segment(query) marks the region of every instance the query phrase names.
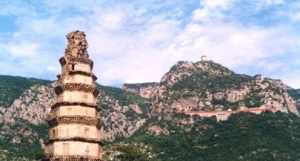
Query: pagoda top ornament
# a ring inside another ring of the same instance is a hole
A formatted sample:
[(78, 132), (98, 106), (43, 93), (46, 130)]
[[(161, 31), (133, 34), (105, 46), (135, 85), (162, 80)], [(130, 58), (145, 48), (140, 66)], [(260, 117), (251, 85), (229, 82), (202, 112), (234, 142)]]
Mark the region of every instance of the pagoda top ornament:
[(67, 47), (65, 51), (66, 56), (77, 57), (83, 57), (88, 58), (89, 56), (87, 51), (88, 45), (86, 38), (86, 36), (84, 32), (80, 31), (77, 30), (77, 31), (72, 32), (68, 34), (67, 34), (66, 38), (67, 36), (68, 43)]

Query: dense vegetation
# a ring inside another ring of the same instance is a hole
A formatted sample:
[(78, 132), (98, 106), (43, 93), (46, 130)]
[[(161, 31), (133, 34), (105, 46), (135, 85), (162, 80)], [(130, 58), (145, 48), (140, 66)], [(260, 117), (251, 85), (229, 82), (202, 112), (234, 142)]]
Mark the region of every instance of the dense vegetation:
[(106, 92), (104, 93), (110, 96), (119, 101), (120, 105), (124, 106), (127, 105), (134, 103), (138, 103), (139, 105), (144, 106), (144, 105), (147, 101), (146, 99), (139, 96), (133, 93), (129, 92), (127, 92), (121, 89), (116, 87), (112, 87), (108, 86), (98, 85), (99, 90)]
[[(127, 106), (131, 104), (138, 104), (141, 109), (143, 112), (142, 117), (146, 117), (148, 116), (143, 114), (149, 114), (149, 107), (150, 105), (149, 100), (145, 99), (140, 96), (130, 92), (127, 92), (119, 88), (107, 86), (98, 85), (98, 88), (99, 90), (104, 92), (106, 96), (108, 96), (118, 101), (118, 103), (122, 106)], [(100, 112), (104, 112), (104, 111), (108, 112), (112, 112), (113, 108), (110, 106), (112, 106), (109, 101), (104, 98), (100, 96), (100, 110), (103, 110)], [(138, 117), (136, 112), (132, 111), (131, 107), (126, 114), (126, 115), (128, 118), (129, 119), (133, 119)]]
[[(171, 89), (171, 96), (173, 99), (193, 97), (194, 96), (199, 96), (207, 99), (207, 92), (211, 93), (224, 92), (230, 89), (238, 89), (244, 84), (252, 82), (254, 78), (245, 75), (235, 74), (233, 73), (229, 75), (213, 75), (207, 72), (202, 72), (198, 73), (195, 73), (190, 76), (180, 80), (173, 85)], [(223, 107), (224, 110), (231, 109), (235, 110), (242, 104), (248, 107), (258, 107), (263, 104), (262, 97), (257, 93), (260, 91), (253, 91), (243, 100), (232, 102), (229, 101), (224, 98), (220, 100), (212, 100), (212, 104), (224, 106)]]
[[(154, 119), (148, 122), (147, 125), (133, 136), (127, 139), (119, 140), (111, 144), (107, 142), (104, 148), (111, 151), (119, 151), (121, 153), (115, 157), (115, 161), (206, 161), (300, 161), (300, 151), (298, 147), (300, 146), (300, 118), (291, 114), (275, 113), (277, 114), (267, 113), (261, 115), (243, 114), (235, 115), (225, 122), (218, 122), (214, 119), (206, 119), (194, 118), (195, 123), (190, 125), (178, 125), (176, 122), (180, 119), (184, 119), (184, 116), (178, 116), (173, 120), (158, 121)], [(41, 147), (35, 145), (28, 148), (23, 146), (19, 147), (7, 147), (7, 143), (1, 141), (0, 148), (7, 149), (9, 153), (13, 153), (15, 157), (21, 158), (23, 156), (30, 159), (40, 159), (42, 155)], [(168, 135), (162, 135), (156, 136), (147, 132), (147, 127), (154, 124), (167, 129), (171, 133)], [(105, 158), (109, 160), (106, 155)]]
[(50, 82), (50, 81), (43, 80), (31, 78), (18, 77), (14, 76), (0, 76), (0, 106), (7, 106), (9, 105), (17, 98), (27, 89), (31, 87), (32, 85), (41, 84), (46, 84)]
[[(241, 114), (232, 116), (228, 121), (219, 123), (212, 119), (195, 119), (195, 123), (191, 125), (179, 126), (172, 121), (156, 122), (162, 127), (166, 128), (170, 131), (170, 135), (166, 135), (156, 136), (149, 134), (143, 130), (125, 141), (124, 145), (129, 148), (126, 149), (118, 148), (123, 154), (118, 157), (122, 161), (133, 161), (135, 157), (142, 161), (191, 161), (300, 161), (300, 151), (298, 147), (300, 146), (300, 118), (291, 114), (275, 113), (266, 113), (262, 115)], [(147, 147), (146, 152), (139, 150), (139, 144), (143, 144)], [(152, 159), (149, 159), (149, 153), (153, 154)], [(121, 146), (117, 143), (117, 147)], [(144, 158), (140, 155), (143, 154)]]
[(300, 100), (300, 89), (289, 89), (288, 91), (290, 96), (294, 98), (296, 100)]
[(177, 82), (173, 87), (174, 90), (180, 90), (185, 89), (193, 91), (194, 90), (200, 91), (203, 90), (208, 90), (212, 92), (216, 92), (223, 91), (227, 89), (232, 88), (239, 87), (240, 84), (251, 81), (251, 77), (236, 74), (230, 75), (226, 75), (210, 76), (209, 73), (196, 73), (184, 79)]
[[(40, 139), (45, 139), (47, 136), (47, 131), (48, 127), (46, 124), (34, 125), (24, 120), (17, 120), (16, 122), (5, 135), (1, 135), (0, 140), (0, 149), (6, 150), (9, 153), (14, 155), (10, 156), (6, 156), (8, 157), (12, 160), (16, 158), (22, 159), (25, 158), (28, 160), (41, 159), (43, 156), (43, 152), (42, 148), (40, 144)], [(20, 139), (18, 144), (12, 143), (10, 138), (13, 136)], [(27, 135), (28, 134), (26, 129), (30, 129), (38, 134), (37, 136)], [(23, 131), (23, 133), (19, 134), (17, 134), (11, 133), (15, 130), (19, 131)], [(1, 151), (0, 153), (0, 159), (1, 157)], [(4, 125), (0, 125), (1, 126), (6, 126)]]

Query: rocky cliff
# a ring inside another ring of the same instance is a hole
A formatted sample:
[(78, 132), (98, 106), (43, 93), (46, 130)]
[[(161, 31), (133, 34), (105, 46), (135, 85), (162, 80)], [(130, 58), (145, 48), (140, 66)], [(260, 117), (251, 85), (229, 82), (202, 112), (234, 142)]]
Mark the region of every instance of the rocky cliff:
[(151, 82), (147, 83), (141, 83), (131, 84), (125, 83), (122, 88), (123, 90), (134, 93), (140, 95), (140, 96), (148, 99), (154, 97), (154, 95), (158, 89), (159, 85), (159, 83), (154, 82)]
[(256, 108), (267, 109), (274, 111), (289, 112), (299, 115), (296, 105), (296, 101), (289, 95), (289, 87), (281, 82), (282, 81), (263, 77), (262, 75), (250, 76), (236, 73), (221, 65), (211, 61), (187, 62), (182, 61), (173, 66), (170, 71), (163, 76), (160, 82), (146, 88), (144, 88), (149, 95), (152, 100), (152, 114), (156, 114), (180, 112), (181, 113), (210, 111), (235, 111), (235, 110)]

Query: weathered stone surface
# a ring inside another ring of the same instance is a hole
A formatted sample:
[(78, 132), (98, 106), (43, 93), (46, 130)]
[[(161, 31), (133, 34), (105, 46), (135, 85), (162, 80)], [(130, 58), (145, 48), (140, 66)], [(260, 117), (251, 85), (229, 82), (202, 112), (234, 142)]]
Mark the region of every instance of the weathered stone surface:
[[(88, 45), (84, 33), (80, 31), (70, 32), (67, 36), (68, 42), (67, 50), (66, 48), (64, 59), (60, 59), (62, 67), (62, 73), (55, 88), (55, 92), (57, 95), (56, 101), (57, 101), (56, 107), (51, 109), (49, 116), (48, 123), (50, 127), (49, 130), (49, 141), (44, 148), (45, 154), (51, 160), (55, 160), (61, 156), (65, 156), (69, 158), (76, 155), (83, 158), (101, 160), (100, 133), (100, 123), (97, 111), (89, 106), (85, 106), (85, 104), (96, 104), (96, 98), (99, 93), (96, 88), (95, 79), (92, 78), (92, 66), (88, 57), (87, 49)], [(71, 106), (65, 107), (62, 103), (63, 102), (71, 104), (75, 102), (80, 102), (81, 106)], [(92, 80), (92, 82), (86, 82), (86, 80)], [(78, 72), (76, 73), (70, 74), (70, 72)], [(88, 73), (91, 75), (84, 74), (82, 73)]]
[(65, 37), (67, 37), (68, 43), (65, 53), (67, 57), (69, 54), (70, 56), (77, 57), (88, 57), (87, 49), (88, 47), (88, 42), (87, 42), (85, 33), (80, 31), (75, 31), (70, 33)]

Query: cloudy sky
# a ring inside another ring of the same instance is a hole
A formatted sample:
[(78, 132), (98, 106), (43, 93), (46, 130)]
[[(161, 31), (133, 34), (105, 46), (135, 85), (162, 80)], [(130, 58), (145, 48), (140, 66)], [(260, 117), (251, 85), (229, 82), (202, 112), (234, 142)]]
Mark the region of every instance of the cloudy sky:
[(119, 85), (125, 82), (135, 82), (158, 81), (169, 68), (179, 60), (196, 61), (203, 55), (238, 72), (252, 75), (259, 73), (269, 77), (281, 79), (290, 86), (300, 88), (300, 1), (296, 0), (154, 0), (78, 0), (74, 1), (68, 0), (0, 0), (0, 74), (34, 77), (53, 80), (60, 69), (58, 58), (63, 54), (66, 43), (65, 36), (68, 32), (79, 29), (86, 32), (89, 43), (89, 54), (95, 62), (95, 71), (100, 83), (108, 85)]

